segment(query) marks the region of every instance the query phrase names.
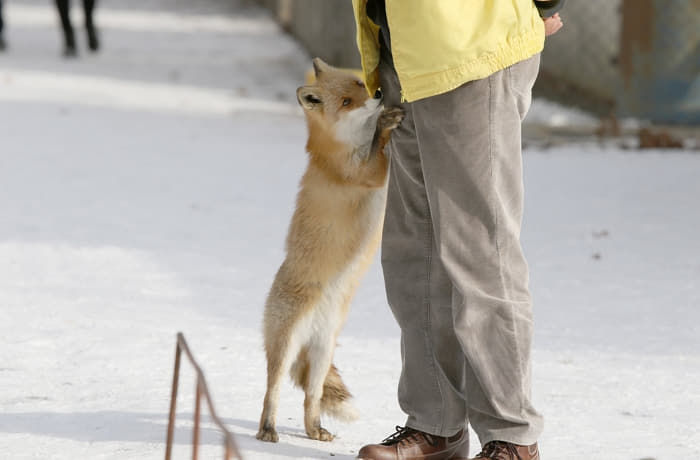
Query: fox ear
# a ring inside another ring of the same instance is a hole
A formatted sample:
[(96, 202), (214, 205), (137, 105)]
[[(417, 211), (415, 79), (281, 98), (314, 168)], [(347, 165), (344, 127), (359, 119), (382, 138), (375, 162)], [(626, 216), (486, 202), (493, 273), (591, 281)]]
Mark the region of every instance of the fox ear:
[(300, 105), (306, 110), (312, 110), (319, 107), (322, 101), (318, 93), (316, 88), (309, 86), (304, 86), (297, 89), (297, 98)]
[(316, 78), (320, 78), (319, 77), (323, 72), (329, 68), (331, 67), (321, 59), (317, 57), (312, 61), (315, 74)]

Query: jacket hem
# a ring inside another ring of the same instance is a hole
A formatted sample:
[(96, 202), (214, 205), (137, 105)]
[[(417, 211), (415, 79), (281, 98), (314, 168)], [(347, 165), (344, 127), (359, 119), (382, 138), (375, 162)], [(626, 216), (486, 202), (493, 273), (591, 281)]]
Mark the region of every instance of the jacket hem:
[(480, 80), (519, 62), (527, 59), (542, 51), (544, 47), (544, 32), (535, 30), (526, 35), (522, 36), (518, 39), (502, 45), (498, 51), (486, 54), (478, 58), (455, 67), (440, 72), (411, 77), (400, 78), (402, 87), (402, 96), (408, 102), (413, 102), (417, 100), (448, 92), (470, 81)]

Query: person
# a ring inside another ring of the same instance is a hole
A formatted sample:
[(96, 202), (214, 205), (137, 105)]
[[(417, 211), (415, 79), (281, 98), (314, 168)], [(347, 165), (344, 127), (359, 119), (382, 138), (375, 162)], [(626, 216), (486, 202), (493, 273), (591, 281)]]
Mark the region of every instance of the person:
[(0, 52), (5, 50), (7, 45), (4, 38), (3, 32), (4, 28), (3, 11), (3, 7), (2, 0), (0, 0)]
[[(63, 55), (66, 57), (73, 57), (77, 56), (77, 51), (74, 31), (70, 17), (70, 0), (55, 0), (56, 5), (59, 15), (64, 36), (64, 48)], [(93, 16), (96, 0), (83, 0), (83, 6), (88, 43), (88, 48), (93, 52), (98, 51), (100, 45), (96, 28), (94, 24)]]
[[(398, 389), (399, 405), (409, 418), (381, 443), (365, 445), (357, 457), (376, 460), (413, 459), (467, 459), (469, 447), (466, 424), (470, 423), (480, 439), (482, 450), (475, 458), (498, 460), (540, 460), (538, 441), (544, 421), (531, 402), (531, 342), (533, 326), (527, 267), (520, 241), (523, 198), (521, 123), (528, 110), (546, 33), (555, 33), (563, 24), (558, 14), (543, 22), (534, 0), (442, 0), (433, 3), (420, 0), (353, 0), (359, 52), (369, 93), (381, 88), (385, 106), (401, 106), (406, 118), (393, 133), (388, 148), (391, 161), (381, 257), (388, 302), (401, 330), (401, 373)], [(554, 0), (538, 5), (553, 14), (561, 2)]]

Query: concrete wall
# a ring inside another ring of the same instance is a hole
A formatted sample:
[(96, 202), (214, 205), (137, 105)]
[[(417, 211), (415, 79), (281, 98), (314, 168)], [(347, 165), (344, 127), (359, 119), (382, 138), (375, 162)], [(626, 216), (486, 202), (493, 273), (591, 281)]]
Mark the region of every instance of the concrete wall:
[(359, 67), (359, 55), (356, 48), (354, 19), (351, 0), (258, 0), (273, 12), (279, 23), (297, 39), (309, 52), (314, 57), (320, 57), (332, 65), (344, 67)]

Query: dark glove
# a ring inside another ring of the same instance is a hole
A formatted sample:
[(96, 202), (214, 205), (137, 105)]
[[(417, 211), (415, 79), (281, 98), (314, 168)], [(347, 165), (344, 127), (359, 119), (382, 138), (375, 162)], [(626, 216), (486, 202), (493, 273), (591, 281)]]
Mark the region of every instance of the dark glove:
[(540, 16), (544, 18), (550, 17), (562, 9), (566, 1), (567, 0), (535, 0), (534, 2), (540, 13)]

